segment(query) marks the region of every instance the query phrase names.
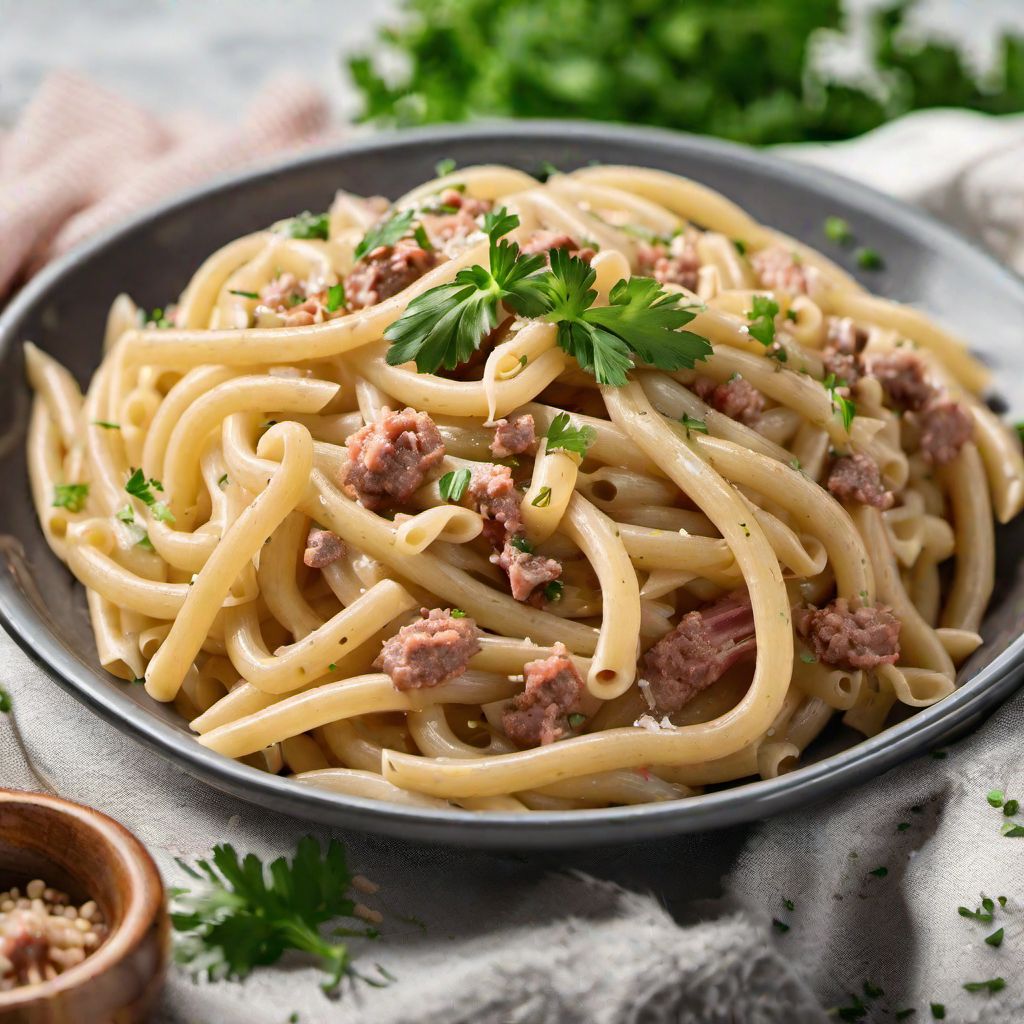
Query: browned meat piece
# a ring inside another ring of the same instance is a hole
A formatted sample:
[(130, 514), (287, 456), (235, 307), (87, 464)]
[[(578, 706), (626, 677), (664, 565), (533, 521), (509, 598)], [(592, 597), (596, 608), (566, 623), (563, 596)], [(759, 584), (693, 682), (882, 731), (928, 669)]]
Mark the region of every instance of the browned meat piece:
[(493, 202), (489, 200), (482, 200), (467, 196), (455, 189), (446, 189), (437, 198), (436, 205), (428, 205), (421, 215), (421, 222), (429, 237), (437, 244), (442, 245), (447, 242), (461, 241), (482, 230), (477, 219), (493, 207)]
[(347, 494), (358, 499), (366, 508), (375, 510), (406, 501), (424, 481), (430, 471), (441, 462), (445, 454), (444, 442), (432, 419), (426, 414), (407, 408), (398, 413), (383, 408), (381, 420), (365, 426), (347, 439), (348, 462), (343, 465), (340, 482)]
[(717, 384), (707, 377), (698, 377), (695, 382), (694, 389), (699, 397), (713, 408), (727, 416), (748, 426), (756, 427), (766, 403), (762, 393), (741, 376), (735, 375), (723, 384)]
[(523, 414), (510, 421), (502, 418), (495, 423), (495, 436), (490, 445), (490, 450), (496, 458), (505, 458), (530, 451), (536, 442), (534, 417), (530, 414)]
[(838, 598), (821, 609), (807, 608), (797, 615), (796, 624), (799, 634), (810, 641), (815, 654), (825, 663), (849, 670), (872, 669), (884, 664), (893, 664), (899, 659), (899, 638), (901, 623), (887, 606), (863, 607), (852, 610), (845, 598)]
[(562, 566), (557, 560), (522, 550), (507, 539), (501, 552), (491, 556), (491, 560), (509, 575), (512, 596), (519, 601), (528, 601), (536, 589), (558, 579), (562, 572)]
[(523, 244), (521, 251), (524, 255), (543, 254), (548, 259), (551, 249), (562, 249), (567, 251), (570, 257), (576, 257), (589, 265), (596, 254), (596, 250), (590, 247), (580, 245), (570, 235), (547, 231), (538, 231)]
[(580, 699), (584, 684), (564, 645), (556, 643), (554, 647), (555, 653), (546, 658), (527, 663), (524, 667), (525, 690), (515, 697), (503, 713), (502, 724), (507, 735), (518, 746), (523, 748), (549, 744), (572, 732), (571, 715), (580, 713)]
[(674, 630), (656, 643), (642, 658), (641, 675), (650, 685), (651, 694), (659, 711), (669, 715), (679, 710), (698, 694), (719, 679), (731, 666), (756, 652), (753, 615), (749, 597), (745, 590), (727, 596), (699, 611), (693, 611), (684, 615)]
[(894, 495), (883, 486), (878, 465), (870, 457), (859, 453), (837, 459), (832, 468), (827, 483), (829, 491), (841, 501), (856, 501), (883, 510), (891, 508), (895, 501)]
[(522, 525), (520, 509), (520, 496), (516, 489), (509, 466), (486, 464), (474, 468), (466, 494), (475, 504), (481, 515), (499, 525), (502, 529), (488, 532), (489, 537), (498, 539), (498, 547), (502, 542), (501, 537), (518, 533)]
[(428, 609), (422, 608), (422, 620), (403, 627), (383, 644), (382, 651), (375, 664), (389, 676), (397, 689), (402, 690), (434, 686), (460, 675), (465, 671), (471, 658), (481, 650), (479, 640), (480, 632), (474, 620), (468, 617), (454, 617), (449, 609)]
[(814, 268), (804, 265), (799, 255), (791, 250), (779, 245), (756, 252), (749, 259), (762, 287), (771, 290), (779, 290), (794, 294), (807, 294), (817, 276)]
[(921, 431), (920, 449), (926, 461), (934, 465), (941, 466), (952, 462), (958, 455), (962, 446), (973, 438), (974, 420), (967, 409), (954, 401), (937, 399), (928, 404), (920, 416)]
[(869, 374), (879, 380), (890, 403), (897, 408), (910, 411), (919, 411), (932, 400), (936, 392), (936, 388), (925, 379), (923, 363), (912, 352), (894, 351), (869, 359), (867, 370)]
[(701, 264), (695, 247), (691, 239), (684, 235), (676, 235), (667, 247), (661, 244), (641, 243), (637, 246), (638, 273), (643, 276), (651, 276), (660, 283), (679, 285), (691, 291), (696, 291), (699, 278), (698, 274)]
[(399, 293), (417, 280), (435, 265), (437, 256), (436, 252), (424, 249), (413, 239), (402, 239), (393, 246), (382, 246), (372, 251), (356, 264), (345, 279), (345, 291), (349, 309), (359, 309), (373, 305)]
[(868, 340), (868, 330), (856, 325), (852, 318), (831, 316), (828, 321), (828, 331), (826, 344), (821, 351), (826, 373), (832, 373), (840, 380), (851, 386), (859, 380), (862, 374), (860, 356)]
[(284, 313), (293, 308), (306, 299), (307, 293), (306, 285), (298, 280), (294, 274), (288, 273), (281, 273), (263, 286), (259, 292), (259, 304), (276, 313)]
[(309, 531), (303, 558), (304, 564), (312, 568), (321, 568), (332, 563), (342, 557), (345, 552), (345, 546), (342, 540), (334, 532), (316, 527), (312, 527)]

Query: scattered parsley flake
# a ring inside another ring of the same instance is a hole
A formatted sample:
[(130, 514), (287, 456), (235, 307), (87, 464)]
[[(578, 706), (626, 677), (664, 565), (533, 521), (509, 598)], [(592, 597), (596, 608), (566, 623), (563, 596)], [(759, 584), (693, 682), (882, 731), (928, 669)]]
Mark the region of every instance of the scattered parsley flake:
[(134, 677), (129, 681), (133, 685), (145, 685), (146, 681), (144, 677)]
[(794, 457), (794, 458), (790, 460), (789, 465), (790, 467), (798, 472), (802, 470), (802, 465), (799, 459)]
[(737, 252), (742, 256), (746, 256), (748, 247), (746, 242), (741, 239), (732, 239), (732, 243)]
[(579, 713), (573, 713), (568, 716), (568, 722), (571, 728), (576, 729), (582, 726), (586, 721), (586, 715)]
[(798, 313), (793, 309), (791, 308), (787, 310), (785, 315), (787, 320), (794, 323), (798, 321)]
[(1001, 977), (997, 977), (983, 981), (964, 983), (962, 987), (969, 992), (975, 992), (986, 991), (990, 993), (994, 993), (1002, 990), (1006, 984), (1005, 979)]
[(9, 713), (11, 711), (13, 704), (9, 693), (4, 688), (0, 687), (0, 713), (5, 714)]
[(429, 252), (435, 248), (422, 224), (418, 223), (413, 232), (413, 237), (419, 246), (424, 250)]
[(471, 480), (471, 471), (464, 467), (457, 470), (446, 473), (439, 479), (439, 488), (442, 498), (447, 501), (460, 502)]
[(518, 550), (525, 553), (532, 553), (534, 549), (533, 545), (524, 537), (520, 535), (516, 535), (509, 539), (508, 543)]
[(853, 233), (848, 221), (841, 217), (837, 216), (828, 216), (824, 223), (824, 234), (831, 241), (841, 245), (848, 244), (853, 238)]
[(989, 805), (995, 808), (1002, 807), (1005, 801), (1005, 796), (1003, 790), (991, 790), (987, 795), (987, 801)]
[(339, 282), (329, 287), (327, 294), (326, 308), (327, 312), (334, 312), (342, 308), (347, 306), (347, 302), (344, 284)]
[(944, 1020), (946, 1016), (946, 1013), (944, 1004), (938, 1003), (931, 1003), (930, 1008), (933, 1019), (938, 1020)]
[(888, 868), (884, 866), (879, 867), (874, 869), (869, 872), (870, 875), (880, 878), (886, 877), (888, 873)]
[(806, 664), (818, 663), (818, 657), (812, 653), (807, 651), (802, 651), (799, 656), (801, 661)]
[(989, 935), (985, 937), (984, 942), (989, 945), (997, 948), (1002, 945), (1004, 937), (1004, 928), (1001, 927)]
[(823, 386), (831, 399), (833, 410), (839, 412), (845, 430), (849, 433), (854, 418), (856, 414), (856, 405), (848, 398), (838, 393), (838, 389), (846, 386), (846, 382), (837, 378), (834, 373), (830, 373), (823, 381)]
[(92, 424), (108, 430), (117, 430), (121, 429), (120, 424), (113, 422), (101, 420), (93, 420)]
[(1006, 817), (1014, 817), (1019, 811), (1020, 807), (1019, 801), (1015, 799), (1011, 799), (1006, 801), (1003, 806), (1003, 812)]
[(867, 270), (879, 270), (884, 268), (884, 262), (877, 250), (869, 247), (862, 247), (857, 249), (854, 255), (857, 265), (861, 268)]
[(705, 421), (701, 419), (692, 417), (684, 413), (679, 422), (683, 425), (688, 439), (692, 432), (708, 434), (708, 429)]
[(775, 300), (768, 296), (754, 294), (751, 308), (745, 315), (749, 322), (748, 333), (767, 348), (772, 346), (775, 342), (775, 318), (779, 313), (779, 305)]
[(746, 522), (740, 522), (739, 525), (744, 531), (745, 537), (751, 537), (751, 532)]
[(228, 474), (224, 473), (218, 480), (218, 485), (222, 488), (228, 484)]
[(897, 831), (904, 832), (910, 829), (911, 825), (909, 822), (900, 822), (897, 826)]
[(467, 618), (467, 613), (460, 608), (453, 608), (451, 611), (451, 618), (456, 619)]
[(795, 904), (793, 900), (786, 898), (782, 900), (784, 906), (788, 911), (793, 912), (795, 909)]
[(69, 484), (55, 484), (54, 489), (54, 497), (51, 507), (63, 508), (72, 513), (78, 513), (84, 509), (89, 493), (89, 483), (71, 483)]
[(328, 670), (333, 672), (337, 670), (337, 664), (333, 662), (328, 665)]
[(534, 175), (540, 182), (545, 182), (554, 175), (562, 173), (558, 167), (549, 160), (544, 159), (540, 161), (538, 173)]
[(866, 997), (870, 999), (875, 999), (884, 995), (884, 990), (866, 979), (863, 984), (863, 990)]
[(1002, 826), (1001, 832), (1004, 837), (1015, 838), (1024, 837), (1024, 826), (1017, 824), (1013, 824), (1008, 822)]
[(229, 294), (235, 295), (241, 297), (252, 300), (256, 300), (259, 299), (259, 294), (255, 292), (236, 289), (229, 289)]
[(317, 239), (327, 241), (329, 233), (329, 214), (325, 212), (314, 214), (308, 211), (304, 211), (295, 217), (283, 222), (279, 227), (280, 232), (292, 238), (308, 240)]
[(394, 246), (398, 241), (409, 234), (412, 230), (413, 221), (416, 215), (416, 211), (412, 209), (397, 212), (370, 228), (355, 249), (354, 258), (357, 262), (377, 248)]
[(546, 434), (546, 441), (545, 452), (560, 450), (574, 453), (584, 458), (589, 447), (593, 444), (597, 437), (597, 433), (594, 427), (587, 425), (578, 428), (574, 426), (568, 413), (560, 412), (553, 419)]
[(906, 1008), (895, 1012), (894, 1019), (900, 1021), (905, 1020), (916, 1013), (916, 1008)]
[(860, 997), (855, 995), (851, 994), (851, 1005), (843, 1007), (836, 1007), (836, 1014), (841, 1021), (853, 1022), (861, 1020), (867, 1015), (868, 1009)]
[(564, 591), (564, 584), (558, 580), (553, 580), (546, 584), (543, 591), (545, 599), (550, 602), (557, 602), (562, 599)]
[(434, 168), (436, 177), (440, 178), (448, 176), (455, 170), (457, 165), (455, 160), (449, 157), (441, 159), (436, 163)]
[(776, 918), (772, 918), (772, 925), (775, 930), (781, 933), (787, 933), (790, 929), (790, 925)]
[(531, 502), (531, 506), (542, 508), (550, 506), (552, 494), (550, 486), (546, 486), (541, 488)]
[(132, 470), (124, 489), (128, 494), (139, 499), (148, 506), (153, 506), (157, 501), (152, 491), (163, 492), (163, 486), (161, 482), (153, 478), (146, 479), (142, 468)]
[(148, 532), (143, 532), (141, 538), (136, 542), (136, 546), (142, 547), (145, 551), (153, 552), (155, 549), (148, 535)]

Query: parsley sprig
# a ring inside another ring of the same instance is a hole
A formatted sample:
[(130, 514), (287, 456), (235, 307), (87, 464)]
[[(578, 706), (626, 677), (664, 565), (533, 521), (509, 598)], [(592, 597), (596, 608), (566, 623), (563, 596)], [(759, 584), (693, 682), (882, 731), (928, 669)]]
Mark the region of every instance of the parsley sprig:
[(174, 523), (175, 517), (167, 505), (156, 499), (153, 491), (163, 492), (163, 486), (161, 482), (153, 478), (146, 478), (142, 468), (134, 469), (124, 488), (128, 494), (139, 499), (150, 508), (152, 515), (161, 522)]
[(329, 214), (326, 212), (315, 214), (305, 211), (278, 225), (278, 231), (288, 237), (307, 240), (315, 239), (327, 241), (329, 233)]
[(834, 410), (839, 412), (845, 430), (849, 432), (856, 413), (856, 406), (854, 402), (839, 392), (839, 389), (847, 386), (845, 381), (837, 378), (834, 373), (829, 373), (822, 383), (829, 396)]
[(412, 232), (416, 210), (409, 209), (404, 211), (398, 212), (371, 227), (366, 233), (356, 248), (354, 254), (355, 260), (359, 260), (377, 248), (394, 246), (396, 242)]
[(266, 867), (253, 853), (240, 860), (232, 845), (215, 846), (211, 861), (199, 860), (194, 868), (177, 862), (198, 884), (194, 890), (173, 890), (171, 922), (178, 933), (175, 959), (211, 979), (246, 977), (254, 967), (274, 963), (290, 948), (318, 956), (327, 975), (323, 988), (334, 989), (350, 966), (347, 945), (337, 938), (344, 936), (376, 937), (374, 931), (335, 928), (325, 937), (320, 928), (332, 919), (354, 916), (355, 904), (347, 895), (351, 879), (343, 846), (333, 839), (322, 857), (319, 842), (309, 836), (301, 839), (291, 863), (283, 856)]
[(54, 495), (52, 507), (59, 508), (64, 508), (73, 513), (79, 512), (84, 509), (89, 492), (89, 483), (70, 483), (68, 484), (55, 484), (54, 489)]
[(483, 229), (490, 239), (488, 268), (478, 265), (460, 270), (452, 283), (433, 288), (412, 300), (403, 315), (384, 332), (391, 344), (386, 360), (393, 366), (415, 360), (419, 372), (436, 372), (439, 368), (452, 369), (467, 360), (497, 324), (500, 304), (523, 317), (542, 318), (557, 325), (557, 343), (602, 384), (623, 386), (635, 355), (640, 361), (668, 370), (691, 368), (711, 353), (710, 342), (696, 334), (678, 330), (694, 318), (696, 311), (678, 307), (679, 296), (665, 291), (654, 279), (635, 277), (617, 282), (609, 294), (609, 305), (596, 307), (595, 272), (587, 263), (561, 249), (549, 252), (550, 267), (545, 270), (542, 254), (523, 256), (517, 243), (502, 238), (520, 224), (517, 216), (500, 207), (485, 216)]

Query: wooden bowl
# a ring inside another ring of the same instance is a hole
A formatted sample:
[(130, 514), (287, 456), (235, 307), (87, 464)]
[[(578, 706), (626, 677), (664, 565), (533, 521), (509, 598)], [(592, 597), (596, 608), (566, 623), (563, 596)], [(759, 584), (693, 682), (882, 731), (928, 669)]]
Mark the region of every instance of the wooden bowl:
[(97, 902), (109, 927), (108, 937), (89, 957), (52, 980), (0, 993), (0, 1021), (4, 1024), (135, 1024), (144, 1022), (165, 978), (170, 946), (169, 927), (163, 886), (156, 865), (142, 844), (120, 824), (95, 810), (47, 795), (0, 789), (0, 892), (38, 877), (79, 901), (90, 898)]

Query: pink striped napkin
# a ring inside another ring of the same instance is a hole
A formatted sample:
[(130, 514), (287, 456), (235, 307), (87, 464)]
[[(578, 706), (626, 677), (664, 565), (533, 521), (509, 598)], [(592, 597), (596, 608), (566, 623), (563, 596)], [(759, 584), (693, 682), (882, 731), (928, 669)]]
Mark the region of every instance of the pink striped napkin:
[(328, 122), (328, 100), (319, 90), (293, 75), (274, 78), (256, 95), (245, 115), (235, 124), (222, 124), (198, 114), (177, 114), (165, 119), (75, 73), (60, 71), (47, 78), (14, 127), (0, 137), (0, 298), (47, 262), (89, 236), (164, 197), (231, 170), (322, 139)]

